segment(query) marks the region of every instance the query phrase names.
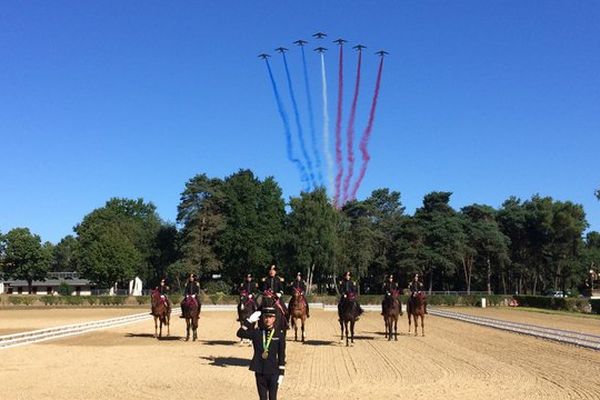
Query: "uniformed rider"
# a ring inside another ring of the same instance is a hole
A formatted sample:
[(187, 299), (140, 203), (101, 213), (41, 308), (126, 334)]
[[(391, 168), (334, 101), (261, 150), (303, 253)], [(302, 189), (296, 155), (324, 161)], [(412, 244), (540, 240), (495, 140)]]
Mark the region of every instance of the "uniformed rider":
[[(291, 285), (292, 291), (297, 289), (300, 290), (303, 296), (306, 296), (306, 292), (307, 288), (306, 282), (302, 279), (302, 275), (301, 272), (297, 272), (296, 277), (296, 278), (292, 283)], [(308, 301), (306, 301), (306, 297), (304, 297), (306, 310), (307, 318), (310, 318)]]
[[(391, 296), (394, 291), (398, 289), (398, 285), (394, 280), (393, 274), (391, 274), (386, 277), (387, 278), (385, 282), (383, 283), (382, 287), (384, 295), (385, 296), (386, 296)], [(383, 304), (384, 306), (385, 297), (384, 298), (381, 303), (382, 307), (382, 311), (381, 315), (383, 315)]]
[(253, 282), (253, 277), (251, 273), (248, 273), (245, 278), (244, 282), (241, 283), (239, 287), (239, 293), (241, 293), (245, 290), (247, 292), (249, 297), (252, 298), (256, 296), (258, 292), (258, 285), (254, 280)]
[(249, 369), (255, 373), (256, 385), (260, 400), (277, 400), (278, 387), (282, 385), (285, 369), (286, 350), (285, 335), (281, 330), (275, 329), (276, 312), (274, 308), (270, 307), (265, 307), (262, 311), (262, 322), (257, 329), (254, 325), (261, 317), (261, 311), (255, 312), (246, 320), (238, 331), (237, 336), (242, 339), (251, 339), (254, 352)]
[[(351, 296), (355, 296), (358, 292), (357, 286), (355, 282), (351, 280), (351, 272), (347, 270), (344, 274), (343, 279), (339, 284), (341, 297), (338, 306), (338, 313), (341, 312), (341, 304), (347, 297)], [(357, 302), (361, 315), (363, 311), (361, 306)]]
[[(419, 273), (416, 273), (413, 278), (409, 285), (409, 289), (411, 294), (410, 299), (411, 304), (412, 306), (413, 299), (416, 295), (424, 291), (424, 286), (422, 282), (420, 281), (420, 277)], [(425, 299), (424, 304), (424, 309), (426, 315), (427, 313), (427, 302)]]
[[(197, 276), (193, 273), (189, 273), (188, 280), (184, 289), (183, 298), (181, 302), (181, 306), (183, 311), (183, 306), (186, 299), (192, 296), (199, 305), (200, 303), (198, 296), (200, 291), (200, 285), (197, 280)], [(185, 318), (182, 313), (181, 318)]]
[(277, 276), (277, 268), (274, 264), (269, 267), (268, 272), (268, 276), (263, 278), (262, 279), (262, 290), (264, 291), (270, 288), (279, 299), (283, 295), (284, 287), (284, 278)]

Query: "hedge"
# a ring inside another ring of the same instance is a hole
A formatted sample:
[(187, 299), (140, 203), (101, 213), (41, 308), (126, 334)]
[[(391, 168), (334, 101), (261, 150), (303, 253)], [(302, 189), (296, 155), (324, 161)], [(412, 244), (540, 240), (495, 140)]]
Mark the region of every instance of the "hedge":
[(596, 298), (597, 299), (592, 299), (590, 300), (591, 308), (592, 313), (596, 314), (600, 314), (600, 299)]
[(569, 311), (588, 312), (590, 302), (584, 298), (549, 297), (543, 296), (526, 296), (521, 295), (517, 296), (513, 296), (520, 306), (537, 308)]

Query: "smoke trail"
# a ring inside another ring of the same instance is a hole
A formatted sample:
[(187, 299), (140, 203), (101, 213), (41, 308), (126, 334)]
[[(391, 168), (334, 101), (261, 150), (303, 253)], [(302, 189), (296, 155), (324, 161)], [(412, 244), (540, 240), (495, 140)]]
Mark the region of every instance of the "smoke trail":
[(301, 161), (293, 156), (291, 136), (291, 131), (287, 115), (280, 97), (277, 87), (270, 65), (269, 61), (265, 58), (266, 63), (275, 98), (280, 116), (283, 124), (286, 141), (287, 158), (296, 165), (299, 171), (302, 182), (304, 186), (304, 191), (309, 191), (309, 186), (308, 177), (305, 169)]
[(341, 204), (348, 202), (348, 191), (353, 174), (354, 162), (353, 140), (354, 136), (354, 128), (357, 104), (359, 92), (362, 52), (359, 47), (358, 53), (358, 57), (356, 81), (353, 100), (349, 120), (347, 132), (347, 153), (348, 167), (347, 165), (348, 172), (344, 178), (343, 187), (343, 203)]
[(305, 55), (304, 46), (301, 46), (302, 56), (304, 77), (308, 108), (311, 137), (312, 150), (315, 161), (318, 180), (319, 186), (323, 186), (323, 180), (321, 168), (321, 161), (317, 146), (316, 133), (314, 122), (314, 116), (312, 104), (312, 97), (309, 84), (308, 73), (307, 65)]
[(370, 137), (373, 125), (381, 81), (384, 58), (382, 54), (377, 75), (374, 93), (371, 106), (368, 123), (362, 135), (359, 147), (362, 154), (362, 163), (359, 176), (353, 187), (351, 195), (351, 199), (356, 198), (356, 193), (364, 177), (370, 157), (367, 147)]
[(343, 173), (342, 158), (341, 129), (342, 117), (342, 107), (343, 85), (343, 44), (340, 44), (339, 56), (338, 79), (338, 91), (337, 110), (335, 134), (335, 143), (336, 157), (335, 157), (337, 172), (335, 179), (334, 207), (338, 208), (339, 204), (340, 191), (341, 181)]
[(292, 84), (292, 82), (286, 57), (283, 51), (281, 53), (283, 57), (284, 64), (286, 75), (294, 112), (296, 125), (298, 132), (299, 139), (301, 151), (304, 158), (308, 167), (308, 172), (310, 176), (311, 185), (313, 189), (317, 187), (316, 186), (314, 174), (311, 161), (308, 155), (304, 142), (304, 138), (303, 131), (300, 118), (297, 104)]
[(334, 183), (333, 170), (333, 159), (329, 145), (329, 119), (328, 108), (327, 87), (325, 63), (324, 59), (324, 55), (321, 51), (321, 67), (322, 87), (323, 109), (323, 142), (324, 152), (327, 164), (328, 180), (328, 188), (330, 193), (332, 193)]

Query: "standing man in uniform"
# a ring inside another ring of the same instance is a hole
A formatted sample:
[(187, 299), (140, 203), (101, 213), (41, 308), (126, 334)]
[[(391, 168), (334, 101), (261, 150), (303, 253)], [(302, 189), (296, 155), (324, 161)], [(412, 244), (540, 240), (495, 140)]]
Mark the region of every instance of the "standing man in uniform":
[[(424, 291), (424, 286), (422, 282), (420, 281), (420, 277), (419, 273), (416, 273), (413, 278), (413, 279), (409, 285), (409, 289), (411, 293), (411, 296), (409, 302), (412, 307), (413, 299), (418, 293), (420, 293)], [(425, 299), (424, 304), (425, 315), (426, 314), (428, 314), (427, 309), (427, 302)]]
[(262, 328), (255, 328), (253, 324), (261, 318), (261, 311), (254, 312), (244, 323), (237, 333), (238, 338), (249, 339), (252, 341), (254, 353), (250, 365), (250, 370), (255, 372), (256, 384), (260, 400), (277, 400), (278, 387), (282, 384), (285, 370), (286, 347), (285, 336), (283, 332), (275, 328), (275, 323), (276, 313), (274, 308), (266, 307), (262, 311)]
[(307, 318), (310, 318), (308, 302), (306, 299), (306, 293), (307, 287), (306, 282), (302, 279), (302, 275), (301, 272), (297, 272), (296, 279), (292, 282), (291, 286), (292, 290), (299, 289), (304, 297), (306, 310)]
[[(387, 280), (383, 283), (382, 288), (383, 288), (384, 296), (392, 296), (393, 291), (398, 289), (398, 285), (397, 284), (394, 280), (393, 274), (391, 274), (387, 276)], [(385, 315), (383, 313), (383, 307), (385, 299), (385, 297), (383, 301), (382, 299), (382, 310), (381, 315)], [(400, 311), (400, 315), (402, 315), (402, 311)]]

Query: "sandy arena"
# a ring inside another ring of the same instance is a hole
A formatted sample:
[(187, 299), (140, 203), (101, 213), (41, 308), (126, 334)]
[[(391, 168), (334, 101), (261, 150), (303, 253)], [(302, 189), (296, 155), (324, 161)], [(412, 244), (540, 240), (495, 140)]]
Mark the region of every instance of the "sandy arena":
[[(308, 324), (307, 344), (293, 343), (293, 333), (288, 334), (287, 371), (279, 399), (325, 399), (330, 400), (410, 398), (477, 399), (600, 399), (600, 352), (593, 351), (435, 317), (426, 319), (426, 337), (408, 336), (406, 317), (401, 318), (399, 342), (389, 342), (382, 337), (383, 324), (378, 312), (367, 312), (357, 324), (355, 346), (347, 348), (339, 342), (339, 326), (334, 312), (314, 310)], [(248, 369), (251, 347), (239, 344), (235, 334), (238, 326), (233, 312), (202, 312), (198, 343), (182, 341), (184, 322), (178, 318), (172, 320), (171, 338), (159, 341), (152, 337), (154, 326), (151, 320), (126, 326), (48, 342), (1, 350), (2, 398), (19, 399), (43, 398), (50, 399), (147, 399), (152, 397), (167, 399), (257, 399), (253, 375)], [(135, 313), (141, 309), (77, 310), (0, 310), (0, 334)], [(598, 333), (599, 320), (490, 309), (473, 311), (494, 318), (501, 318), (542, 325), (541, 321), (552, 327)]]

